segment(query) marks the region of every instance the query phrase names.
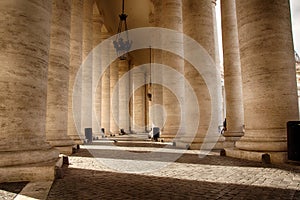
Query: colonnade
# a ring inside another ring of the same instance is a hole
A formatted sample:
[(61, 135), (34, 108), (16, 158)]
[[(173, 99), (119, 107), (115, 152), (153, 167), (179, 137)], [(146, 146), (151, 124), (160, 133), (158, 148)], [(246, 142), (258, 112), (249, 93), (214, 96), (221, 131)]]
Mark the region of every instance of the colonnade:
[[(2, 0), (0, 4), (0, 19), (4, 19), (0, 25), (1, 59), (0, 78), (0, 117), (1, 123), (0, 146), (0, 182), (9, 181), (54, 179), (54, 167), (60, 153), (68, 155), (72, 153), (72, 146), (84, 143), (84, 128), (92, 128), (94, 133), (100, 137), (101, 128), (105, 129), (106, 134), (117, 134), (121, 128), (126, 132), (143, 132), (151, 109), (153, 113), (150, 122), (162, 129), (162, 138), (171, 141), (179, 133), (178, 143), (184, 143), (189, 135), (187, 127), (193, 118), (184, 112), (192, 108), (185, 96), (184, 79), (188, 80), (197, 97), (201, 115), (196, 135), (192, 140), (192, 148), (199, 148), (204, 142), (210, 121), (219, 119), (212, 119), (211, 97), (205, 81), (192, 65), (179, 56), (157, 49), (153, 49), (153, 62), (167, 65), (181, 74), (181, 79), (176, 79), (163, 68), (156, 79), (172, 85), (172, 89), (155, 84), (151, 85), (152, 99), (150, 103), (146, 97), (147, 89), (141, 86), (130, 98), (131, 87), (146, 78), (144, 71), (137, 71), (126, 79), (124, 85), (118, 82), (132, 67), (134, 60), (115, 60), (104, 72), (100, 80), (94, 75), (99, 72), (97, 55), (87, 58), (92, 49), (99, 43), (112, 35), (104, 26), (105, 20), (99, 11), (94, 0), (60, 0), (44, 1)], [(226, 155), (260, 161), (263, 154), (268, 154), (273, 162), (284, 162), (286, 158), (287, 143), (286, 138), (286, 122), (299, 120), (298, 104), (293, 45), (291, 29), (289, 1), (231, 0), (221, 0), (225, 77), (227, 130), (224, 134)], [(152, 0), (154, 12), (150, 20), (153, 26), (162, 27), (182, 32), (200, 44), (214, 61), (218, 62), (215, 22), (215, 1), (207, 0)], [(173, 38), (177, 51), (184, 53), (184, 41), (182, 37)], [(79, 91), (73, 94), (75, 79), (79, 77)], [(156, 105), (164, 107), (166, 116), (161, 112), (155, 112)], [(128, 107), (130, 107), (132, 118), (128, 118)], [(88, 62), (88, 67), (80, 67), (83, 62)], [(126, 104), (132, 100), (131, 107)], [(216, 79), (216, 85), (221, 81)], [(181, 94), (176, 97), (173, 93)], [(158, 38), (163, 42), (165, 38)]]

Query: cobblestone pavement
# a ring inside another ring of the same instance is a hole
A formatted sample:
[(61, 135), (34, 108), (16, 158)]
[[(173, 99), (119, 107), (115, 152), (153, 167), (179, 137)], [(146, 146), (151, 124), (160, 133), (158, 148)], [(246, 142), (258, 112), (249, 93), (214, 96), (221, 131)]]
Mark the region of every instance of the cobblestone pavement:
[(14, 183), (15, 182), (11, 183), (0, 183), (0, 200), (10, 200), (15, 198), (21, 191), (26, 185), (29, 182), (20, 182)]
[[(59, 179), (54, 182), (48, 196), (48, 200), (89, 199), (273, 199), (300, 199), (300, 171), (299, 167), (267, 165), (263, 164), (220, 156), (211, 154), (203, 158), (199, 158), (199, 151), (194, 151), (190, 150), (185, 152), (181, 150), (169, 149), (160, 154), (161, 148), (149, 147), (127, 147), (124, 145), (121, 147), (114, 147), (102, 145), (85, 146), (77, 153), (70, 157), (70, 166), (65, 169), (65, 175), (63, 179)], [(140, 167), (153, 167), (152, 163), (156, 163), (157, 170), (151, 170), (147, 172), (140, 172)], [(174, 162), (167, 158), (171, 157), (175, 154), (179, 154), (179, 158)], [(130, 167), (135, 169), (130, 171)], [(154, 153), (151, 151), (159, 151)]]

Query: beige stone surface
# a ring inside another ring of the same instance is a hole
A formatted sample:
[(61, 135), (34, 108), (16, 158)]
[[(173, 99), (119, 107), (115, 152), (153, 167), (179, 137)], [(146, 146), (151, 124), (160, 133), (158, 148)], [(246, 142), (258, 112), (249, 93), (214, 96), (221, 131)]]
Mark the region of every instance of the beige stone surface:
[[(159, 127), (161, 131), (165, 123), (164, 119), (163, 98), (163, 86), (160, 84), (152, 84), (151, 88), (152, 100), (150, 106), (150, 118), (152, 118), (153, 126)], [(153, 20), (152, 25), (155, 27), (160, 27), (162, 22), (162, 17), (161, 19), (162, 11), (162, 1), (158, 0), (152, 0), (153, 6)], [(152, 68), (151, 73), (156, 75), (152, 77), (153, 83), (163, 83), (163, 70), (160, 68)], [(152, 63), (157, 64), (162, 64), (162, 50), (158, 49), (152, 49)], [(162, 41), (162, 39), (158, 37), (156, 39), (160, 41)]]
[(266, 1), (251, 0), (247, 1), (236, 1), (241, 59), (243, 83), (243, 96), (245, 115), (245, 136), (235, 144), (239, 149), (251, 151), (266, 151), (283, 152), (287, 150), (286, 133), (286, 125), (287, 121), (299, 119), (297, 100), (293, 44), (291, 31), (290, 10), (289, 1), (283, 1), (272, 3)]
[(222, 0), (221, 3), (222, 29), (223, 46), (224, 68), (225, 93), (226, 99), (226, 114), (227, 130), (224, 134), (226, 141), (231, 143), (231, 145), (243, 135), (244, 115), (242, 86), (241, 67), (239, 49), (238, 33), (237, 24), (235, 0)]
[(51, 2), (34, 0), (25, 2), (21, 1), (0, 1), (0, 17), (1, 21), (0, 25), (1, 31), (0, 35), (1, 51), (0, 57), (1, 62), (0, 75), (0, 120), (1, 124), (0, 135), (0, 182), (7, 181), (12, 181), (29, 180), (37, 178), (43, 178), (33, 171), (24, 175), (18, 168), (32, 163), (38, 167), (42, 167), (45, 162), (50, 162), (51, 169), (45, 172), (44, 177), (51, 176), (54, 172), (54, 165), (55, 161), (58, 157), (58, 152), (45, 142), (46, 102), (47, 74), (49, 46), (50, 38)]
[[(76, 94), (79, 96), (74, 96), (77, 102), (73, 102), (73, 92), (75, 80), (78, 72), (80, 68), (82, 61), (82, 18), (83, 4), (81, 0), (72, 0), (71, 13), (71, 19), (70, 42), (70, 55), (69, 78), (69, 86), (68, 109), (68, 135), (78, 144), (82, 144), (84, 136), (81, 132), (81, 88), (77, 89), (80, 90)], [(74, 119), (74, 112), (78, 113), (77, 118), (78, 119)], [(76, 78), (82, 79), (81, 78), (81, 74), (78, 74), (80, 77)], [(74, 104), (79, 106), (74, 108)], [(74, 123), (77, 122), (77, 124)]]
[(52, 3), (52, 18), (51, 29), (48, 74), (47, 97), (46, 126), (46, 139), (53, 147), (59, 147), (60, 154), (61, 153), (69, 155), (72, 153), (73, 140), (67, 135), (68, 119), (68, 100), (69, 78), (69, 65), (70, 43), (70, 34), (71, 0), (54, 0)]
[[(93, 83), (92, 81), (93, 89), (92, 93), (93, 92), (92, 96), (93, 100), (93, 110), (92, 123), (93, 135), (98, 138), (101, 137), (101, 102), (102, 94), (101, 79), (99, 79), (99, 75), (101, 71), (104, 66), (101, 66), (102, 59), (105, 59), (94, 49), (93, 52), (93, 64)], [(103, 23), (103, 16), (101, 16), (96, 3), (94, 1), (93, 10), (93, 48), (97, 48), (96, 47), (102, 42), (103, 38), (101, 31), (101, 30)]]
[[(163, 81), (164, 85), (172, 85), (172, 91), (164, 86), (163, 93), (163, 104), (166, 111), (166, 122), (163, 128), (162, 136), (165, 140), (169, 140), (175, 137), (177, 133), (182, 134), (184, 133), (184, 129), (183, 124), (181, 118), (181, 114), (184, 113), (184, 104), (179, 101), (184, 102), (184, 82), (183, 78), (179, 80), (174, 77), (163, 69)], [(161, 26), (165, 28), (172, 29), (181, 32), (183, 31), (182, 6), (182, 0), (163, 0), (162, 3), (161, 22)], [(162, 60), (163, 64), (174, 69), (179, 73), (184, 74), (184, 63), (182, 59), (178, 56), (167, 52), (163, 52), (162, 56)], [(183, 51), (183, 39), (180, 35), (178, 38), (174, 38), (173, 44), (176, 44), (174, 51)], [(173, 93), (182, 94), (177, 98)], [(165, 41), (163, 37), (161, 41)]]
[[(101, 128), (104, 128), (105, 130), (105, 134), (108, 134), (110, 131), (110, 67), (108, 67), (103, 73), (102, 77), (101, 78), (101, 119)], [(109, 33), (102, 33), (102, 35), (107, 35)]]
[[(148, 100), (146, 97), (145, 85), (135, 89), (135, 91), (132, 91), (133, 93), (131, 97), (132, 105), (132, 128), (133, 132), (140, 133), (145, 131), (146, 110), (145, 104)], [(131, 78), (133, 86), (137, 84), (144, 83), (145, 83), (145, 71), (141, 69), (133, 69), (133, 73), (131, 73)]]
[[(119, 133), (119, 94), (118, 87), (116, 87), (116, 85), (118, 81), (119, 76), (118, 69), (119, 68), (118, 64), (118, 60), (115, 60), (110, 66), (110, 129), (109, 129), (111, 134), (115, 134)], [(116, 93), (114, 97), (114, 92)]]
[(92, 89), (93, 79), (93, 57), (92, 53), (93, 45), (93, 8), (94, 0), (84, 0), (83, 3), (83, 17), (82, 48), (82, 57), (83, 61), (82, 70), (82, 94), (81, 115), (82, 117), (81, 122), (81, 126), (82, 124), (81, 130), (84, 135), (85, 131), (85, 128), (92, 128), (92, 117), (93, 93)]
[[(183, 0), (183, 16), (184, 23), (183, 27), (184, 33), (192, 38), (198, 42), (207, 52), (211, 57), (214, 61), (216, 55), (214, 33), (213, 10), (212, 6), (214, 6), (210, 0), (199, 1), (195, 0)], [(185, 77), (190, 84), (197, 97), (199, 108), (200, 113), (200, 117), (198, 129), (194, 139), (188, 131), (184, 137), (180, 138), (180, 142), (188, 143), (189, 141), (194, 143), (190, 148), (199, 148), (203, 143), (207, 133), (209, 125), (211, 120), (218, 120), (216, 119), (211, 119), (211, 97), (209, 93), (208, 88), (204, 80), (197, 70), (190, 64), (186, 62), (184, 71)], [(185, 117), (185, 125), (188, 126), (196, 118), (188, 113), (187, 113)], [(186, 106), (195, 106), (190, 103), (190, 99), (186, 99), (185, 102)], [(209, 139), (211, 140), (206, 140), (206, 142), (212, 142), (216, 139)], [(191, 108), (186, 108), (187, 110)]]
[(119, 91), (119, 129), (125, 129), (123, 130), (127, 133), (131, 132), (129, 130), (130, 123), (129, 110), (129, 94), (130, 90), (129, 89), (130, 83), (129, 81), (130, 77), (128, 73), (127, 72), (129, 71), (129, 61), (127, 60), (119, 60), (118, 63), (118, 77), (120, 81), (121, 79), (123, 80), (118, 83)]

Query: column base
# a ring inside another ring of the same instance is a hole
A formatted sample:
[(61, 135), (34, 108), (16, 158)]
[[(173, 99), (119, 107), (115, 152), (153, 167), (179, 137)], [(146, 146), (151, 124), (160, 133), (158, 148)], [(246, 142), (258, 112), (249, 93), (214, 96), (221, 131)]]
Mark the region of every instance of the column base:
[(73, 145), (69, 146), (58, 146), (54, 147), (60, 152), (60, 154), (68, 155), (72, 155), (73, 151)]
[(75, 144), (79, 145), (83, 145), (84, 144), (84, 140), (82, 139), (77, 135), (68, 135), (74, 142)]
[(72, 139), (68, 137), (70, 139), (64, 139), (64, 138), (60, 140), (61, 139), (51, 140), (47, 140), (47, 142), (49, 142), (51, 146), (52, 146), (57, 149), (60, 153), (60, 154), (71, 155), (72, 153), (72, 149), (75, 144), (76, 144)]
[(45, 162), (47, 163), (42, 163), (27, 165), (16, 166), (12, 166), (0, 167), (0, 182), (11, 182), (32, 181), (53, 181), (55, 178), (55, 162)]
[[(180, 138), (179, 140), (175, 141), (176, 145), (175, 146), (179, 148), (184, 148), (194, 150), (220, 150), (224, 148), (223, 144), (224, 142), (224, 137), (220, 136), (221, 137), (205, 139), (207, 140), (204, 143), (205, 138), (196, 138), (192, 139), (184, 138)], [(191, 141), (193, 142), (190, 142)]]
[(162, 141), (169, 142), (173, 142), (173, 141), (176, 136), (177, 135), (171, 134), (166, 134), (162, 133), (160, 137), (162, 139), (164, 140)]
[(266, 153), (268, 155), (270, 159), (270, 163), (285, 163), (287, 160), (287, 152), (262, 152), (248, 151), (242, 150), (235, 148), (225, 148), (225, 152), (226, 156), (230, 157), (237, 158), (254, 161), (259, 162), (266, 162), (265, 157)]
[(225, 138), (225, 140), (223, 144), (224, 148), (234, 148), (237, 141), (238, 141), (242, 138), (240, 137), (232, 137), (224, 136)]

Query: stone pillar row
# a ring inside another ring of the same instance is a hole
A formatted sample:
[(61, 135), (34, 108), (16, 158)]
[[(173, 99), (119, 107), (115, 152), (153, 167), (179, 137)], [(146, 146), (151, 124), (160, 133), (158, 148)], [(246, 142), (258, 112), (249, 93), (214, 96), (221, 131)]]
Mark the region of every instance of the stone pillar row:
[[(54, 167), (60, 153), (70, 154), (73, 143), (70, 138), (77, 144), (81, 144), (84, 137), (84, 128), (94, 128), (97, 133), (100, 127), (95, 124), (95, 116), (92, 115), (93, 95), (92, 87), (98, 84), (92, 73), (100, 69), (96, 69), (97, 62), (93, 63), (94, 58), (87, 60), (88, 64), (79, 70), (89, 53), (96, 44), (110, 35), (101, 29), (102, 34), (93, 34), (93, 16), (94, 0), (61, 0), (45, 1), (1, 0), (0, 5), (0, 40), (1, 46), (0, 65), (0, 182), (11, 181), (23, 181), (50, 180), (54, 179)], [(287, 143), (286, 138), (286, 121), (299, 120), (290, 14), (289, 0), (277, 2), (254, 0), (227, 1), (222, 2), (224, 48), (225, 80), (227, 99), (227, 113), (228, 131), (224, 133), (227, 141), (243, 135), (242, 125), (245, 124), (245, 134), (236, 144), (236, 149), (225, 151), (228, 155), (260, 161), (262, 154), (269, 154), (272, 162), (283, 162), (286, 158)], [(156, 10), (155, 25), (186, 33), (202, 45), (213, 59), (217, 59), (214, 32), (213, 11), (211, 0), (163, 0), (161, 4), (154, 0), (158, 6)], [(101, 98), (101, 103), (94, 99), (97, 117), (101, 117), (101, 126), (108, 132), (115, 134), (122, 128), (129, 131), (129, 119), (124, 119), (125, 108), (124, 103), (128, 101), (126, 93), (130, 90), (122, 84), (119, 90), (113, 91), (120, 77), (129, 69), (128, 61), (117, 61), (111, 64), (102, 77), (97, 98)], [(167, 117), (162, 133), (162, 137), (172, 140), (178, 131), (182, 139), (185, 134), (185, 127), (179, 124), (188, 125), (190, 119), (187, 115), (183, 120), (180, 112), (185, 112), (187, 104), (184, 98), (185, 91), (183, 79), (177, 80), (163, 70), (163, 83), (172, 85), (174, 91), (161, 87), (153, 88), (153, 101), (165, 107)], [(201, 116), (199, 128), (193, 143), (201, 143), (208, 126), (211, 114), (210, 99), (205, 83), (192, 66), (184, 62), (182, 58), (167, 52), (154, 51), (154, 59), (176, 70), (188, 79), (198, 96)], [(73, 102), (73, 87), (77, 74), (80, 81), (77, 102)], [(183, 38), (177, 37), (174, 42), (178, 51), (183, 51)], [(174, 96), (174, 92), (181, 94), (178, 99)], [(101, 22), (94, 19), (94, 25)], [(80, 114), (74, 119), (74, 112)], [(112, 101), (113, 92), (117, 94)], [(95, 30), (99, 31), (99, 27), (94, 26)], [(237, 16), (234, 15), (235, 4)], [(74, 103), (81, 106), (73, 107)], [(161, 122), (161, 116), (156, 119)], [(242, 79), (242, 88), (239, 86)], [(243, 110), (245, 118), (243, 123)]]

